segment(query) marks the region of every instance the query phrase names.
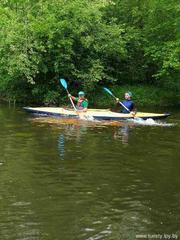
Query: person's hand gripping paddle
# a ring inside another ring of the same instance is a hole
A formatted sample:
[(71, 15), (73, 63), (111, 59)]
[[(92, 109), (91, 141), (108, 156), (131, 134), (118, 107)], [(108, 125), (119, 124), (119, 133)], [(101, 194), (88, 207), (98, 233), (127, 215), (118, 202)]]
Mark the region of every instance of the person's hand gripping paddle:
[(69, 98), (70, 98), (71, 103), (75, 111), (77, 112), (77, 110), (72, 99), (68, 90), (67, 85), (67, 83), (65, 79), (60, 79), (60, 82), (61, 84), (65, 89), (69, 97), (70, 96)]
[(61, 84), (65, 89), (67, 93), (69, 98), (70, 98), (71, 103), (76, 113), (79, 117), (80, 119), (85, 120), (89, 120), (91, 121), (95, 119), (91, 116), (87, 115), (87, 113), (85, 113), (78, 111), (78, 110), (75, 106), (71, 96), (69, 92), (67, 87), (67, 83), (65, 79), (60, 79), (60, 82)]
[[(134, 118), (136, 118), (136, 120), (143, 120), (141, 118), (137, 117), (134, 116), (137, 114), (134, 114), (120, 101), (117, 102), (128, 111), (133, 117)], [(106, 92), (110, 95), (117, 100), (116, 96), (108, 89), (108, 88), (104, 87), (103, 88), (105, 91)]]

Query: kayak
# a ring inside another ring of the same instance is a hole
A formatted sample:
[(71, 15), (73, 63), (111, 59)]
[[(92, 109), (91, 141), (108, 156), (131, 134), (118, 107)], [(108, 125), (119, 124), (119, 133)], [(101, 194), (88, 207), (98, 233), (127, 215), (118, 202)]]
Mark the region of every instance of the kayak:
[[(57, 107), (24, 107), (23, 109), (27, 112), (43, 116), (51, 116), (63, 118), (80, 118), (81, 120), (81, 116), (87, 119), (102, 120), (119, 121), (131, 119), (134, 119), (134, 115), (133, 117), (132, 114), (128, 113), (124, 113), (114, 112), (108, 109), (90, 109), (89, 108), (87, 112), (81, 112), (78, 114), (73, 110), (72, 109), (68, 109)], [(140, 112), (136, 112), (135, 118), (141, 118), (145, 120), (148, 119), (155, 119), (153, 120), (159, 119), (163, 119), (169, 116), (171, 114), (167, 113), (160, 113), (162, 114), (156, 113)]]

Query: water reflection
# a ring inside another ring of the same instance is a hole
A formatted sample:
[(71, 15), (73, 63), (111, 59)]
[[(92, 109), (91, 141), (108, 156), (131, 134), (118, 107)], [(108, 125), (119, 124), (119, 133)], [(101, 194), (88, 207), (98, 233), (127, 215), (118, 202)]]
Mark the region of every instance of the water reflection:
[(176, 233), (180, 222), (180, 192), (178, 187), (180, 183), (179, 172), (179, 142), (178, 127), (164, 129), (159, 127), (147, 127), (137, 126), (132, 123), (83, 122), (78, 120), (65, 120), (42, 118), (28, 121), (27, 116), (15, 111), (11, 111), (7, 108), (0, 110), (1, 125), (0, 129), (1, 135), (0, 147), (1, 151), (0, 162), (4, 164), (0, 167), (0, 219), (0, 239), (27, 239), (69, 239), (88, 240), (107, 239), (111, 240), (128, 239), (135, 239), (135, 234), (140, 233), (172, 232)]
[(64, 160), (65, 154), (66, 145), (70, 139), (71, 140), (74, 139), (76, 143), (76, 145), (80, 145), (82, 135), (84, 135), (87, 131), (88, 125), (86, 124), (66, 124), (68, 125), (63, 125), (63, 128), (59, 135), (58, 140), (57, 142), (58, 146), (59, 155), (61, 160)]
[(64, 160), (65, 146), (65, 141), (64, 134), (60, 134), (59, 138), (58, 139), (58, 145), (59, 155), (61, 160)]
[(127, 143), (128, 145), (129, 135), (129, 127), (128, 125), (124, 125), (124, 126), (116, 128), (114, 132), (114, 139), (119, 139), (119, 137), (122, 141), (122, 143), (126, 145)]
[(67, 148), (68, 150), (71, 144), (72, 147), (72, 142), (70, 141), (73, 141), (77, 147), (81, 145), (82, 145), (83, 137), (88, 133), (86, 132), (90, 130), (89, 135), (92, 129), (94, 134), (94, 132), (101, 132), (101, 130), (99, 129), (108, 128), (107, 134), (109, 134), (109, 137), (113, 139), (118, 141), (120, 140), (121, 141), (123, 145), (128, 145), (129, 141), (129, 135), (131, 131), (135, 126), (127, 124), (122, 123), (121, 126), (114, 126), (109, 129), (109, 127), (108, 126), (100, 125), (90, 125), (89, 123), (85, 123), (79, 122), (81, 123), (63, 125), (59, 134), (57, 142), (59, 155), (61, 160), (64, 160)]

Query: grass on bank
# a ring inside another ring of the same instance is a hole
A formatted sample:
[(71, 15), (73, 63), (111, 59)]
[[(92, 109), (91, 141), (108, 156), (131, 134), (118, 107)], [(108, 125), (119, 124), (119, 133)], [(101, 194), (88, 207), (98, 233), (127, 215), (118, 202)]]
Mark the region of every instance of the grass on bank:
[[(152, 106), (156, 107), (179, 106), (180, 104), (180, 92), (146, 85), (136, 86), (125, 85), (123, 86), (107, 86), (114, 94), (117, 97), (122, 101), (124, 98), (124, 93), (130, 90), (133, 94), (133, 100), (137, 107)], [(25, 95), (20, 96), (16, 97), (11, 95), (7, 96), (8, 95), (0, 96), (1, 100), (14, 102), (26, 105), (43, 106), (41, 105), (54, 106), (64, 106), (71, 105), (68, 98), (66, 92), (60, 89), (62, 91), (56, 90), (50, 90), (47, 92), (39, 93), (36, 97)], [(94, 91), (86, 92), (86, 96), (88, 99), (90, 108), (113, 108), (116, 104), (114, 98), (104, 91), (102, 87), (97, 87)], [(70, 89), (70, 91), (75, 97), (79, 93), (77, 92), (84, 89)]]
[[(130, 86), (126, 85), (128, 86), (117, 86), (109, 87), (109, 89), (113, 92), (115, 96), (122, 100), (124, 99), (124, 93), (130, 90), (133, 94), (133, 100), (137, 106), (143, 106), (174, 106), (180, 105), (180, 94), (171, 90), (163, 89), (147, 86)], [(115, 104), (115, 100), (109, 95), (101, 89), (97, 89), (99, 90), (88, 96), (89, 101), (92, 106), (101, 108), (106, 107), (114, 106)]]

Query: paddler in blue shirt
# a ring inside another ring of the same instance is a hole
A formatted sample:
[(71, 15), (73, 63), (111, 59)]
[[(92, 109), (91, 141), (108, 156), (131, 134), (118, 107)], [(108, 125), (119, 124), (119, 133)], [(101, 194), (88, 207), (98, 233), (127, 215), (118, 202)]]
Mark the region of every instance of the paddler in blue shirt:
[(85, 93), (82, 91), (81, 90), (78, 94), (78, 97), (71, 96), (71, 94), (68, 95), (68, 97), (70, 97), (75, 101), (77, 101), (77, 105), (76, 106), (77, 110), (81, 111), (86, 112), (88, 107), (88, 101), (85, 97)]
[[(122, 101), (122, 104), (127, 108), (126, 110), (123, 106), (121, 112), (124, 113), (130, 113), (134, 115), (136, 114), (135, 106), (133, 101), (131, 100), (132, 96), (132, 92), (129, 91), (125, 93), (125, 100)], [(116, 101), (119, 102), (119, 98), (116, 98)], [(129, 111), (127, 110), (128, 108), (129, 110)]]

